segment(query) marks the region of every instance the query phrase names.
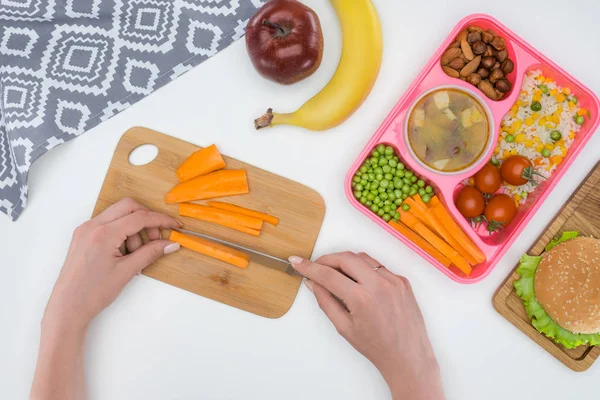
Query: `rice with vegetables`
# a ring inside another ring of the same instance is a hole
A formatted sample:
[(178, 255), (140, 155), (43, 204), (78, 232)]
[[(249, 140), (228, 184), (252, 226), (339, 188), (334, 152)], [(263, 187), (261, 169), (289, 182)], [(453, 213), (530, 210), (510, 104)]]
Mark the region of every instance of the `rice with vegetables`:
[[(547, 179), (563, 160), (587, 116), (589, 118), (588, 111), (579, 107), (578, 100), (568, 87), (559, 87), (553, 79), (543, 76), (541, 71), (535, 70), (526, 74), (518, 100), (504, 118), (501, 125), (501, 131), (498, 144), (495, 150), (492, 162), (498, 165), (504, 160), (515, 155), (521, 155), (526, 157), (531, 161), (536, 172)], [(522, 204), (535, 189), (535, 183), (530, 183), (520, 186), (505, 185), (505, 192), (513, 197), (517, 204)]]

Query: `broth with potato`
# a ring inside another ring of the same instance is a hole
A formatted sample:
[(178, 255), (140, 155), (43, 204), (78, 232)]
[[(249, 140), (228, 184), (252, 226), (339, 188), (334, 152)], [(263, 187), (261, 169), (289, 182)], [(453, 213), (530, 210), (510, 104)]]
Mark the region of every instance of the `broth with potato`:
[(416, 104), (411, 113), (408, 122), (408, 137), (411, 148), (419, 159), (429, 167), (442, 172), (453, 172), (462, 170), (473, 164), (483, 153), (490, 136), (488, 118), (484, 108), (474, 97), (460, 90), (454, 89), (441, 89), (427, 94)]

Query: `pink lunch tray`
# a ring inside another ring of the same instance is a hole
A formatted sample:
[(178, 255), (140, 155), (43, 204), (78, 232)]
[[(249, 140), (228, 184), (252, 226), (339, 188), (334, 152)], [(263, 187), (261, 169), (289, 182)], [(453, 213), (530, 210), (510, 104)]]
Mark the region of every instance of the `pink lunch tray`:
[[(453, 280), (460, 283), (475, 283), (485, 279), (519, 235), (597, 129), (599, 124), (600, 101), (590, 90), (532, 47), (493, 17), (482, 14), (473, 14), (460, 21), (393, 109), (363, 150), (348, 172), (345, 183), (346, 195), (352, 205), (420, 255)], [(471, 228), (467, 220), (459, 213), (454, 204), (454, 198), (463, 181), (473, 175), (491, 158), (500, 133), (500, 125), (504, 116), (518, 99), (525, 73), (538, 69), (547, 77), (553, 78), (560, 86), (569, 87), (577, 98), (581, 107), (590, 110), (591, 116), (581, 128), (563, 161), (548, 180), (541, 184), (525, 203), (519, 207), (517, 215), (511, 224), (502, 231), (491, 235), (481, 230), (477, 232)], [(435, 192), (461, 227), (487, 257), (487, 261), (473, 267), (472, 273), (468, 276), (453, 266), (448, 269), (395, 230), (355, 198), (351, 189), (352, 178), (375, 146), (380, 143), (388, 144), (395, 148), (403, 163), (434, 187)], [(405, 141), (405, 124), (412, 106), (425, 92), (444, 86), (452, 86), (476, 95), (480, 102), (490, 110), (491, 142), (484, 154), (474, 165), (457, 175), (450, 175), (434, 172), (421, 166), (412, 155)], [(459, 79), (447, 76), (441, 68), (440, 57), (455, 39), (459, 32), (473, 24), (484, 29), (491, 29), (506, 40), (509, 57), (515, 62), (515, 70), (507, 77), (513, 85), (511, 92), (501, 101), (490, 100), (475, 87)]]

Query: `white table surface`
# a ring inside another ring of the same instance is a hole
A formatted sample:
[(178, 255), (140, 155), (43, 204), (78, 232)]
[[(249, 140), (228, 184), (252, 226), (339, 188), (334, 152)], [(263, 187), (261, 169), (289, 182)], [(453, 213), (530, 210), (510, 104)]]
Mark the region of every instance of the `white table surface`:
[[(346, 249), (369, 252), (394, 272), (408, 276), (420, 302), (441, 367), (448, 399), (544, 399), (599, 398), (600, 362), (584, 373), (573, 373), (499, 315), (492, 307), (492, 294), (599, 158), (600, 137), (597, 133), (534, 218), (489, 277), (479, 284), (465, 286), (453, 282), (350, 206), (343, 192), (343, 179), (353, 160), (450, 30), (465, 15), (475, 12), (491, 13), (596, 92), (600, 92), (599, 3), (593, 0), (562, 1), (408, 1), (376, 0), (383, 27), (385, 46), (381, 73), (370, 97), (355, 115), (342, 126), (322, 134), (285, 127), (255, 133), (251, 121), (270, 105), (284, 111), (294, 109), (320, 89), (334, 72), (340, 53), (340, 30), (335, 14), (327, 1), (306, 0), (321, 17), (326, 47), (322, 66), (314, 76), (289, 88), (263, 81), (252, 69), (242, 40), (164, 88), (77, 139), (50, 152), (34, 164), (30, 176), (28, 207), (16, 223), (0, 217), (0, 399), (26, 399), (30, 388), (38, 347), (40, 318), (63, 261), (73, 229), (90, 216), (116, 144), (124, 131), (139, 124), (200, 145), (215, 143), (226, 154), (313, 187), (323, 195), (328, 210), (315, 250), (315, 256)], [(302, 287), (291, 310), (281, 319), (269, 320), (220, 304), (143, 276), (134, 279), (117, 301), (94, 321), (90, 328), (85, 361), (90, 399), (389, 399), (390, 393), (377, 371), (335, 332), (306, 288)]]

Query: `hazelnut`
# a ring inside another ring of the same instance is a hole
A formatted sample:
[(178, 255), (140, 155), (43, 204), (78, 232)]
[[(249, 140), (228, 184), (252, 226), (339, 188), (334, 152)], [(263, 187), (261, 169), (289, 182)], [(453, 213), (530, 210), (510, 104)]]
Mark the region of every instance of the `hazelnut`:
[(488, 30), (482, 32), (482, 40), (486, 43), (491, 43), (495, 36), (494, 32), (490, 30)]
[(500, 63), (496, 61), (497, 62), (493, 65), (491, 69), (493, 70), (498, 69), (500, 69), (501, 65)]
[(487, 69), (483, 67), (482, 67), (477, 70), (477, 74), (483, 79), (487, 79), (489, 77), (490, 73), (491, 72)]
[(452, 59), (448, 65), (449, 67), (458, 71), (459, 71), (464, 67), (466, 63), (462, 58), (458, 57)]
[(491, 71), (489, 79), (492, 84), (494, 84), (499, 80), (504, 78), (504, 73), (499, 69), (495, 69)]
[(482, 41), (477, 41), (472, 44), (472, 49), (474, 54), (476, 55), (480, 55), (484, 54), (487, 50), (487, 48), (486, 44)]
[(499, 62), (504, 62), (508, 57), (508, 51), (505, 49), (503, 50), (498, 51), (496, 56)]
[(487, 68), (488, 69), (492, 69), (492, 68), (496, 62), (497, 61), (495, 57), (491, 56), (489, 56), (483, 58), (482, 63), (483, 67)]
[(480, 41), (482, 37), (481, 32), (475, 31), (469, 33), (467, 39), (468, 43), (472, 45), (474, 43)]
[(514, 64), (512, 60), (511, 59), (507, 59), (503, 61), (500, 68), (504, 73), (506, 75), (510, 74), (514, 69)]
[(483, 30), (483, 29), (477, 26), (470, 26), (467, 28), (469, 32), (482, 32)]
[(500, 50), (504, 50), (506, 47), (506, 42), (504, 38), (497, 36), (492, 40), (491, 44), (495, 49)]
[(481, 77), (480, 75), (476, 73), (473, 73), (467, 77), (467, 82), (468, 82), (473, 85), (476, 86), (481, 82)]
[(494, 56), (495, 57), (497, 52), (496, 51), (492, 46), (488, 45), (486, 45), (486, 50), (484, 54), (484, 57)]
[(507, 79), (503, 78), (504, 79), (499, 79), (495, 84), (495, 89), (503, 93), (509, 92), (511, 90), (512, 86), (511, 84)]

